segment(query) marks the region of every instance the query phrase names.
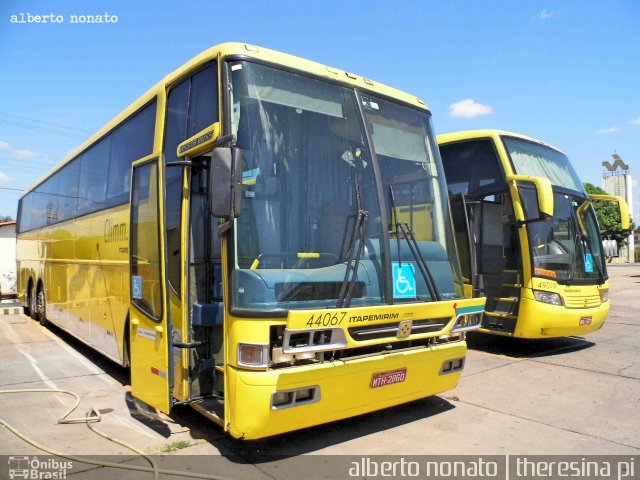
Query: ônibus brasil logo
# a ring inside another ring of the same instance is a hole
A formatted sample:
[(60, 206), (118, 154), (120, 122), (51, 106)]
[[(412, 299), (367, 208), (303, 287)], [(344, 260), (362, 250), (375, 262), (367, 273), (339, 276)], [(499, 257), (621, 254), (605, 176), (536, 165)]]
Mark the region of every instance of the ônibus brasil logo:
[(49, 458), (41, 460), (37, 457), (21, 456), (11, 456), (8, 458), (9, 476), (10, 479), (42, 480), (66, 480), (68, 472), (72, 469), (73, 465), (71, 461), (62, 461), (55, 458)]

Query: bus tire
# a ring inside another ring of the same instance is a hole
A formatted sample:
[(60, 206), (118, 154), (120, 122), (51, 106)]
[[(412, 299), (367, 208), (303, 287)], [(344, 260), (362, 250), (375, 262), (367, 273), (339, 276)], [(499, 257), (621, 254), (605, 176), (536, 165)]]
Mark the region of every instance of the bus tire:
[(35, 297), (34, 307), (35, 315), (33, 318), (39, 322), (40, 324), (44, 326), (48, 324), (48, 321), (46, 315), (46, 299), (43, 286), (40, 284), (37, 289), (37, 293)]
[(31, 317), (31, 312), (32, 312), (31, 308), (33, 303), (33, 283), (30, 278), (28, 284), (27, 282), (27, 287), (26, 296), (24, 304), (24, 313), (27, 317)]

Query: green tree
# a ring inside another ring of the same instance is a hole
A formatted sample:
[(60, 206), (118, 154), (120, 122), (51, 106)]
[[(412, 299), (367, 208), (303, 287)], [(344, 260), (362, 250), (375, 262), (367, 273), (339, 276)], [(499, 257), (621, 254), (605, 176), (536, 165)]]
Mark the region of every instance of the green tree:
[[(607, 202), (597, 201), (593, 203), (600, 228), (601, 233), (608, 234), (617, 241), (620, 247), (626, 245), (628, 234), (635, 228), (632, 223), (630, 231), (622, 231), (621, 226), (621, 222), (620, 211), (616, 202)], [(589, 183), (585, 183), (584, 186), (588, 194), (608, 194), (606, 191)]]
[(3, 222), (7, 222), (15, 220), (10, 216), (1, 216), (0, 214), (0, 223)]

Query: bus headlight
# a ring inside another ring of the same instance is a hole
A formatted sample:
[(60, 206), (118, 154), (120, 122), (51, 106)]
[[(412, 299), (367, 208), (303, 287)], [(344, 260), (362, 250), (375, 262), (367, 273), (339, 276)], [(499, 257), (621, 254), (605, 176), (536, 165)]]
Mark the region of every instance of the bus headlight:
[(544, 291), (533, 290), (533, 293), (536, 300), (540, 302), (555, 305), (562, 306), (563, 304), (562, 299), (560, 295), (556, 293)]
[(607, 288), (599, 290), (600, 297), (601, 299), (601, 303), (604, 303), (608, 301), (609, 299), (609, 290), (610, 289)]
[(250, 368), (267, 368), (269, 360), (269, 344), (259, 344), (239, 343), (238, 346), (237, 360), (239, 366)]

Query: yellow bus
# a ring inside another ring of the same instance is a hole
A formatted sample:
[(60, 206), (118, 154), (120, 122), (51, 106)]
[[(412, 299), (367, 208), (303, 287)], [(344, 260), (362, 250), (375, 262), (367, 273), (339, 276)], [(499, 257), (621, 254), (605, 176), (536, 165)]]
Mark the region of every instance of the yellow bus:
[(620, 206), (623, 229), (629, 229), (629, 215), (625, 201), (619, 197), (603, 195), (588, 195), (567, 157), (559, 150), (536, 139), (510, 132), (494, 130), (476, 130), (441, 135), (437, 138), (446, 175), (456, 235), (467, 292), (471, 296), (485, 296), (487, 300), (481, 331), (495, 334), (526, 338), (539, 338), (586, 334), (601, 328), (609, 310), (607, 272), (597, 220), (590, 202), (597, 201), (616, 201)]
[[(440, 158), (427, 107), (417, 98), (352, 73), (255, 46), (233, 43), (210, 48), (164, 78), (25, 193), (19, 204), (18, 245), (19, 292), (28, 312), (41, 322), (50, 321), (131, 370), (132, 395), (165, 413), (178, 404), (189, 404), (238, 438), (254, 439), (357, 415), (439, 393), (455, 386), (463, 368), (466, 351), (465, 332), (479, 327), (485, 299), (465, 299)], [(394, 215), (394, 193), (406, 200), (414, 191), (419, 204), (429, 203), (429, 234), (416, 239), (411, 225)]]

